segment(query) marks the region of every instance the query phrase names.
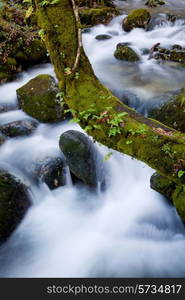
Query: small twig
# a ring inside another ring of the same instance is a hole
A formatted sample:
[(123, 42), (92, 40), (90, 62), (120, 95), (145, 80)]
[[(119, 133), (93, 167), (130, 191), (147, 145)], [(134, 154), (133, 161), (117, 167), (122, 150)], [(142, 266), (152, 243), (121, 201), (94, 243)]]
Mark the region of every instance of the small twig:
[[(82, 45), (82, 37), (81, 30), (82, 29), (78, 28), (78, 47), (76, 56), (74, 64), (72, 69), (71, 70), (71, 71), (73, 74), (78, 66), (80, 58)], [(71, 0), (72, 4), (72, 6), (76, 22), (77, 26), (80, 24), (80, 19), (78, 11), (78, 8), (77, 8), (74, 0)]]

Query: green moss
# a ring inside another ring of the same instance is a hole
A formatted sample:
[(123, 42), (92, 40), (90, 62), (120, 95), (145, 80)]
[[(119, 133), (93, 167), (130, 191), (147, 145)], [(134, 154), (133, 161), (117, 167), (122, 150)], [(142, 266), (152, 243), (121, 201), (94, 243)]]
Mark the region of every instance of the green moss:
[(42, 122), (55, 122), (64, 118), (60, 104), (57, 103), (56, 99), (56, 95), (59, 91), (57, 87), (55, 82), (51, 76), (47, 75), (40, 75), (35, 78), (29, 81), (28, 83), (17, 90), (17, 94), (19, 102), (20, 107), (29, 115), (33, 117)]
[[(91, 125), (97, 125), (97, 120), (93, 119), (86, 121), (81, 121), (80, 125), (84, 128), (89, 125), (93, 127), (88, 132), (94, 139), (109, 147), (118, 151), (129, 155), (144, 162), (154, 169), (160, 174), (179, 185), (183, 183), (183, 177), (179, 179), (174, 167), (180, 159), (185, 161), (185, 135), (155, 120), (145, 118), (121, 102), (105, 87), (99, 81), (96, 77), (88, 60), (82, 49), (78, 67), (76, 71), (79, 75), (77, 81), (74, 73), (67, 76), (64, 72), (65, 68), (72, 70), (76, 57), (78, 45), (77, 32), (78, 29), (71, 6), (67, 0), (61, 0), (56, 6), (48, 7), (44, 9), (39, 6), (40, 0), (35, 0), (36, 5), (39, 18), (39, 23), (45, 33), (45, 41), (51, 57), (60, 86), (65, 94), (65, 99), (69, 107), (77, 112), (77, 114), (94, 106), (98, 113), (104, 112), (107, 107), (111, 107), (110, 114), (115, 115), (121, 112), (126, 112), (121, 125), (120, 123), (120, 133), (115, 136), (109, 137), (110, 125), (106, 122), (100, 122), (98, 129)], [(146, 25), (150, 17), (147, 11), (143, 24)], [(170, 148), (169, 152), (165, 151), (167, 143)], [(140, 20), (135, 25), (141, 26)], [(57, 24), (57, 29), (53, 26)]]
[(80, 15), (81, 23), (86, 25), (88, 26), (92, 26), (101, 23), (102, 25), (102, 23), (106, 24), (111, 21), (112, 18), (120, 14), (119, 10), (116, 8), (104, 7), (100, 7), (102, 8), (93, 8), (87, 9), (89, 8), (84, 9), (80, 9), (79, 13)]
[(175, 183), (167, 178), (160, 175), (161, 174), (154, 173), (151, 178), (150, 180), (150, 184), (151, 188), (168, 198), (170, 200), (172, 200), (172, 194), (174, 191), (176, 187)]
[(178, 185), (172, 196), (173, 203), (176, 208), (178, 213), (183, 220), (185, 221), (185, 186), (183, 185)]
[(125, 18), (123, 22), (123, 27), (125, 31), (129, 31), (133, 29), (134, 28), (146, 28), (146, 27), (149, 22), (151, 18), (150, 14), (147, 9), (141, 8), (139, 9), (134, 10), (128, 15), (129, 16)]
[(185, 132), (185, 124), (184, 120), (185, 116), (185, 89), (182, 89), (178, 96), (172, 96), (171, 100), (157, 109), (154, 109), (150, 114), (153, 118), (158, 120), (162, 122), (168, 126), (172, 127), (183, 132)]
[(125, 45), (119, 44), (117, 46), (116, 52), (115, 50), (114, 55), (117, 59), (122, 60), (128, 61), (132, 62), (139, 61), (139, 57), (132, 48), (129, 47)]

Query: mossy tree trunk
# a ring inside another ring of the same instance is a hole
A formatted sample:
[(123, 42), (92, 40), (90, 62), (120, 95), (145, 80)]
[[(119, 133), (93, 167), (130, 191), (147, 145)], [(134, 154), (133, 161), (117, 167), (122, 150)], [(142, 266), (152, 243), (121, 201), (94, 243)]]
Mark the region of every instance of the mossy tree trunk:
[[(80, 125), (84, 128), (88, 126), (88, 132), (94, 139), (111, 148), (131, 156), (146, 163), (160, 174), (172, 180), (178, 184), (183, 184), (184, 175), (180, 179), (177, 172), (185, 167), (185, 135), (154, 120), (145, 118), (130, 108), (119, 101), (107, 88), (102, 85), (96, 77), (80, 43), (81, 43), (79, 33), (80, 24), (75, 13), (74, 0), (61, 0), (56, 4), (42, 7), (41, 0), (35, 0), (38, 16), (39, 24), (43, 31), (45, 42), (59, 82), (60, 89), (65, 95), (65, 100), (70, 108), (75, 111), (75, 116), (79, 119)], [(83, 112), (89, 112), (89, 116), (84, 119)], [(92, 114), (93, 106), (96, 110)], [(76, 60), (79, 55), (79, 61)]]

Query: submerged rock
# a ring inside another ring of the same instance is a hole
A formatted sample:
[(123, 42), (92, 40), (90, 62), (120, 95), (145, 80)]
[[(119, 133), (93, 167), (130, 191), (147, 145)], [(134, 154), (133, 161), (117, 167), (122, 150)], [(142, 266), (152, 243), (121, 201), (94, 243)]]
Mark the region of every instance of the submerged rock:
[(63, 186), (66, 184), (66, 164), (65, 160), (60, 157), (46, 157), (46, 158), (39, 160), (34, 164), (32, 173), (41, 180), (41, 181), (46, 183), (50, 189), (54, 189), (58, 187)]
[(17, 178), (13, 175), (4, 170), (0, 170), (0, 244), (7, 239), (21, 221), (23, 218), (27, 210), (30, 205), (30, 201), (27, 192), (27, 187)]
[(0, 132), (0, 146), (5, 142), (5, 138)]
[(98, 35), (95, 37), (96, 39), (101, 41), (102, 40), (107, 40), (112, 38), (110, 35), (106, 34), (100, 34), (102, 35)]
[(115, 50), (114, 55), (117, 59), (122, 60), (128, 61), (131, 62), (135, 62), (140, 60), (139, 56), (136, 53), (132, 48), (124, 44), (120, 43), (119, 43), (116, 48), (116, 52)]
[(28, 120), (13, 121), (13, 122), (6, 124), (0, 126), (0, 132), (6, 136), (10, 137), (25, 136), (32, 134), (34, 132), (38, 125), (38, 122), (33, 120), (28, 119)]
[(53, 77), (49, 75), (39, 75), (17, 90), (17, 95), (19, 104), (22, 109), (29, 115), (38, 120), (42, 122), (54, 122), (65, 119), (64, 109), (58, 101), (56, 96), (59, 90)]
[[(87, 185), (91, 187), (96, 187), (98, 183), (98, 168), (100, 169), (102, 168), (101, 164), (97, 167), (97, 152), (91, 140), (84, 134), (78, 131), (70, 130), (65, 132), (61, 135), (59, 143), (61, 151), (62, 151), (66, 158), (67, 163), (71, 172), (79, 179)], [(103, 179), (101, 176), (101, 182)]]
[(0, 106), (0, 113), (2, 113), (17, 109), (17, 105), (12, 103), (13, 104), (1, 103)]
[(148, 10), (143, 8), (138, 9), (134, 10), (123, 20), (122, 26), (124, 30), (128, 32), (135, 28), (141, 28), (146, 29), (149, 22), (151, 18), (151, 16)]

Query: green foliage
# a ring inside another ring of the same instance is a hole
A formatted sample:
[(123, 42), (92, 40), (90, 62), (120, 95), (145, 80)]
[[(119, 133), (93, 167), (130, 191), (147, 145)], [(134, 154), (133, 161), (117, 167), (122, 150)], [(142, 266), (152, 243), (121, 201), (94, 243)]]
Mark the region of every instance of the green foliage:
[(127, 145), (132, 144), (133, 141), (129, 140), (127, 141), (126, 142)]
[(23, 0), (23, 3), (30, 5), (32, 5), (32, 0)]
[(64, 101), (65, 93), (63, 92), (59, 92), (59, 94), (58, 92), (56, 96), (57, 100), (57, 101), (61, 106), (62, 108), (65, 104), (65, 99)]
[(45, 38), (45, 31), (42, 29), (41, 28), (38, 32), (39, 37), (40, 35), (41, 40), (43, 40), (44, 42)]
[(123, 112), (115, 114), (112, 115), (110, 111), (111, 111), (112, 107), (106, 107), (106, 110), (102, 112), (98, 113), (93, 104), (88, 109), (80, 112), (79, 113), (75, 110), (68, 109), (64, 111), (66, 113), (71, 112), (74, 117), (70, 122), (77, 122), (75, 123), (86, 122), (92, 120), (96, 120), (96, 124), (88, 125), (84, 128), (86, 132), (90, 131), (94, 129), (101, 130), (101, 123), (105, 123), (108, 124), (109, 128), (108, 135), (109, 137), (114, 136), (115, 136), (121, 133), (121, 129), (124, 125), (123, 118), (129, 114), (127, 112)]
[(108, 161), (113, 154), (114, 153), (110, 152), (108, 153), (104, 156), (103, 161), (104, 162)]
[(181, 178), (185, 173), (185, 171), (181, 170), (179, 170), (178, 173), (178, 178)]
[(40, 2), (40, 6), (42, 7), (46, 7), (46, 6), (58, 4), (60, 1), (61, 0), (51, 0), (53, 1), (49, 0), (43, 0)]
[(78, 72), (75, 72), (75, 75), (74, 77), (77, 81), (79, 79), (80, 75)]

